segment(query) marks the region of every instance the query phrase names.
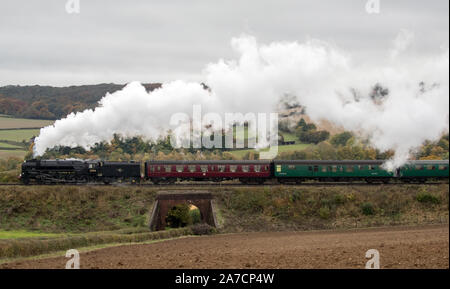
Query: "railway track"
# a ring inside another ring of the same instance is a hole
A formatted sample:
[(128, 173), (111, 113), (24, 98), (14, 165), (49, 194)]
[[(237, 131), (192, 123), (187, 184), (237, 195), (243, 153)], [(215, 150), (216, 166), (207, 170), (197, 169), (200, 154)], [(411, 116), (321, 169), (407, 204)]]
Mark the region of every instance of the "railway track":
[(379, 185), (388, 186), (420, 185), (424, 186), (431, 185), (448, 184), (448, 182), (414, 182), (404, 183), (400, 182), (382, 183), (351, 182), (305, 182), (298, 184), (293, 183), (291, 184), (270, 183), (260, 184), (253, 184), (231, 183), (186, 183), (164, 184), (150, 184), (152, 183), (138, 184), (119, 183), (111, 184), (85, 184), (81, 183), (79, 184), (38, 184), (26, 185), (18, 183), (0, 183), (0, 186), (18, 186), (22, 187), (33, 186), (73, 186), (96, 187), (106, 187), (110, 186), (117, 187), (143, 187), (179, 189), (192, 188), (200, 187), (198, 188), (213, 187), (217, 188), (238, 187), (294, 187), (317, 186), (381, 186)]

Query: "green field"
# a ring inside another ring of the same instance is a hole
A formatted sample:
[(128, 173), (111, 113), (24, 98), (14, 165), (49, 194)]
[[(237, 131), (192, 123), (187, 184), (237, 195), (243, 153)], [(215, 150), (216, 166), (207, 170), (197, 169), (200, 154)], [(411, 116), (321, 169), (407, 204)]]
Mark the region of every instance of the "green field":
[(0, 159), (7, 159), (11, 157), (24, 158), (27, 153), (27, 151), (21, 150), (0, 150)]
[[(293, 133), (281, 131), (278, 133), (284, 137), (284, 141), (294, 141), (298, 142), (298, 137)], [(244, 127), (244, 140), (248, 139), (248, 137), (253, 137), (255, 136), (253, 132), (250, 133), (250, 135), (247, 127)], [(238, 137), (236, 137), (236, 131), (234, 128), (233, 135), (233, 136), (240, 140), (241, 138), (242, 140), (241, 135), (238, 135)]]
[(0, 159), (6, 159), (13, 157), (23, 158), (27, 152), (25, 147), (26, 146), (22, 147), (22, 141), (29, 141), (33, 137), (39, 135), (39, 128), (50, 125), (55, 121), (47, 120), (25, 119), (20, 118), (16, 118), (4, 115), (0, 115)]
[(16, 145), (8, 144), (10, 143), (0, 142), (0, 148), (4, 148), (17, 149), (22, 149), (22, 147)]
[[(285, 132), (280, 132), (280, 134), (284, 137), (284, 141), (294, 141), (297, 143), (293, 145), (289, 145), (279, 146), (278, 148), (278, 153), (285, 152), (299, 151), (303, 150), (309, 146), (310, 146), (310, 144), (306, 144), (300, 143), (297, 136), (293, 133)], [(258, 151), (254, 149), (244, 149), (240, 150), (234, 150), (229, 153), (231, 153), (236, 157), (240, 159), (241, 159), (248, 153), (252, 151), (256, 153)], [(246, 140), (248, 136), (249, 136), (247, 127), (245, 127), (244, 130), (244, 139)], [(261, 152), (268, 151), (266, 148), (265, 150), (261, 150)], [(234, 135), (236, 138), (236, 133), (234, 130)], [(237, 139), (241, 139), (238, 136)]]
[[(303, 150), (309, 146), (311, 145), (309, 144), (296, 144), (294, 145), (290, 145), (278, 146), (278, 153), (285, 152), (299, 151)], [(252, 151), (256, 153), (258, 151), (254, 149), (244, 149), (242, 150), (236, 150), (229, 152), (231, 153), (238, 158), (243, 158), (247, 153)], [(268, 149), (264, 149), (266, 150), (261, 150), (260, 152), (268, 151)]]
[(49, 120), (24, 119), (10, 117), (8, 116), (0, 115), (0, 129), (4, 129), (23, 128), (39, 128), (50, 125), (55, 121)]
[(280, 134), (284, 137), (284, 141), (296, 141), (297, 144), (299, 142), (298, 137), (294, 134), (296, 133), (280, 132)]
[(27, 141), (34, 136), (38, 136), (40, 130), (38, 129), (19, 129), (15, 130), (0, 130), (0, 141), (2, 140), (6, 140), (18, 142), (22, 142), (22, 140), (26, 140)]

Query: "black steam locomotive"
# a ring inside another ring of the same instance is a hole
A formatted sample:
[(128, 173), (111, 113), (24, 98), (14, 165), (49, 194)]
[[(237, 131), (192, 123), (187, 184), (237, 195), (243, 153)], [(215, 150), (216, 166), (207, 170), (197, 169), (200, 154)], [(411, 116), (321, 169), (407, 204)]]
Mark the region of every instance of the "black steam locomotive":
[(132, 183), (139, 182), (141, 178), (141, 170), (139, 162), (114, 162), (95, 160), (32, 160), (24, 162), (22, 166), (22, 171), (20, 176), (21, 180), (24, 184), (28, 184), (32, 182), (39, 184), (50, 184), (61, 183), (68, 184), (101, 182), (106, 184), (114, 182), (130, 182)]

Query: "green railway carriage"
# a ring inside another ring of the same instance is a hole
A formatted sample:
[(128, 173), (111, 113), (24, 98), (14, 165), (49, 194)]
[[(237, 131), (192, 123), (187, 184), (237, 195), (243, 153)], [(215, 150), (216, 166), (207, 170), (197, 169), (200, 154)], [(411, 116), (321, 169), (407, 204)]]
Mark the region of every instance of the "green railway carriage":
[(387, 182), (395, 176), (394, 172), (390, 172), (382, 168), (383, 161), (373, 160), (349, 161), (324, 161), (310, 160), (300, 161), (299, 160), (286, 161), (274, 161), (274, 175), (281, 183), (292, 182), (301, 182), (305, 180), (312, 179), (324, 181), (345, 181), (361, 179), (365, 180), (369, 182), (376, 181), (380, 181)]
[(386, 183), (395, 178), (403, 182), (417, 181), (422, 182), (433, 179), (449, 179), (449, 161), (434, 161), (410, 161), (403, 166), (394, 171), (388, 171), (383, 168), (384, 161), (380, 160), (336, 161), (298, 160), (293, 160), (283, 161), (274, 161), (274, 176), (282, 183), (300, 183), (306, 180), (333, 181), (341, 181), (364, 180), (368, 182), (382, 182)]
[(449, 160), (422, 160), (420, 161), (408, 161), (405, 165), (398, 169), (398, 176), (401, 180), (406, 181), (424, 181), (427, 179), (442, 179), (449, 178)]

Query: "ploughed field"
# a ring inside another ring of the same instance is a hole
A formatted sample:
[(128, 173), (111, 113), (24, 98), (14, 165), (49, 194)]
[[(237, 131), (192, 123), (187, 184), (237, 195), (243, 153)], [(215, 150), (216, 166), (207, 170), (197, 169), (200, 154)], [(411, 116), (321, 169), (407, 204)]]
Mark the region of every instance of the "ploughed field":
[[(364, 268), (367, 261), (365, 254), (368, 249), (377, 249), (380, 254), (380, 268), (449, 268), (449, 224), (409, 227), (398, 227), (329, 231), (245, 233), (180, 238), (150, 244), (128, 245), (107, 248), (80, 253), (80, 268), (86, 268)], [(64, 268), (68, 259), (63, 256), (54, 258), (20, 261), (0, 265), (0, 268)]]

